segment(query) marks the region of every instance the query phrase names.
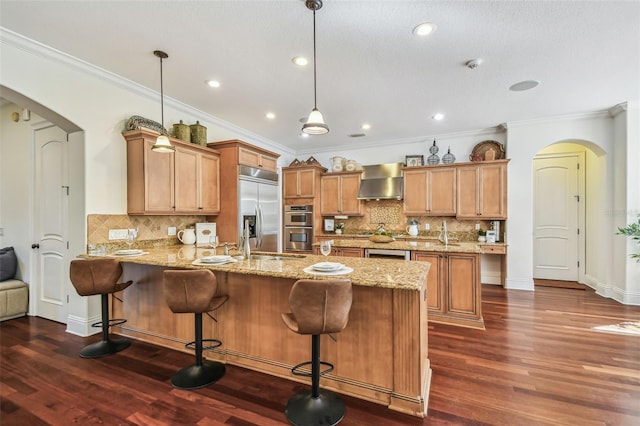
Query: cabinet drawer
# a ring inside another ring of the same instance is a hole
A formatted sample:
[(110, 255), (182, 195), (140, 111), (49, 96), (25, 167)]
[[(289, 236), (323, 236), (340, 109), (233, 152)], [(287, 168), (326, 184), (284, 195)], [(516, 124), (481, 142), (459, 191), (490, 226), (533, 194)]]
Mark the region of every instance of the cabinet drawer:
[(485, 254), (506, 254), (506, 246), (500, 245), (480, 245), (480, 246)]

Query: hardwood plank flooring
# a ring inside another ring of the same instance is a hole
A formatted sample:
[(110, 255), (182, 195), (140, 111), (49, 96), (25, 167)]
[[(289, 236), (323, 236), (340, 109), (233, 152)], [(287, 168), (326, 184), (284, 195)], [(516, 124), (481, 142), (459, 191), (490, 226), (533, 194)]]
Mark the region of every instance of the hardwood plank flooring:
[[(590, 327), (640, 319), (640, 307), (623, 305), (598, 296), (591, 290), (580, 291), (538, 286), (535, 292), (509, 291), (497, 286), (483, 286), (483, 308), (486, 331), (436, 324), (429, 324), (429, 355), (433, 371), (428, 417), (420, 419), (391, 411), (380, 405), (346, 397), (347, 413), (342, 425), (640, 425), (640, 337), (594, 332)], [(82, 346), (100, 337), (82, 338), (66, 333), (64, 325), (35, 317), (25, 317), (0, 323), (0, 425), (11, 425), (228, 425), (243, 426), (288, 424), (283, 412), (287, 399), (304, 386), (234, 366), (227, 366), (227, 374), (216, 384), (194, 391), (174, 390), (169, 381), (174, 371), (194, 361), (192, 355), (136, 341), (126, 350), (110, 357), (92, 360), (79, 358), (78, 353)]]
[(575, 281), (552, 280), (548, 279), (534, 279), (534, 285), (537, 286), (548, 287), (569, 288), (581, 290), (586, 290), (588, 287)]

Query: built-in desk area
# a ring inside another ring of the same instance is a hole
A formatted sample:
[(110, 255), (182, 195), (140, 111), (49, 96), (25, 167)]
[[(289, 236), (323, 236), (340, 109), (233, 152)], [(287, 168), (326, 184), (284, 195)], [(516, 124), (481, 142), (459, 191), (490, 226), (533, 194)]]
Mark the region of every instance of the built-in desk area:
[(193, 339), (193, 315), (175, 315), (168, 307), (162, 293), (162, 273), (167, 268), (208, 268), (214, 272), (218, 281), (218, 292), (229, 296), (228, 302), (214, 313), (218, 322), (206, 319), (203, 328), (203, 338), (218, 338), (224, 343), (214, 351), (206, 351), (206, 357), (280, 377), (302, 381), (290, 372), (291, 367), (309, 358), (309, 342), (307, 337), (291, 332), (282, 321), (281, 314), (289, 311), (288, 298), (291, 287), (296, 280), (304, 278), (325, 279), (321, 275), (305, 273), (304, 269), (324, 260), (340, 262), (354, 271), (344, 276), (353, 282), (353, 302), (347, 327), (333, 339), (323, 335), (321, 358), (335, 365), (335, 370), (322, 378), (322, 386), (341, 393), (386, 405), (391, 409), (422, 417), (426, 415), (431, 374), (428, 356), (427, 309), (427, 278), (431, 264), (426, 262), (313, 256), (268, 256), (218, 265), (200, 266), (194, 263), (198, 258), (212, 254), (210, 249), (180, 246), (145, 249), (145, 254), (137, 256), (117, 256), (122, 262), (124, 279), (135, 282), (117, 296), (123, 301), (112, 299), (112, 317), (127, 318), (127, 323), (112, 328), (112, 332), (183, 351), (184, 344)]

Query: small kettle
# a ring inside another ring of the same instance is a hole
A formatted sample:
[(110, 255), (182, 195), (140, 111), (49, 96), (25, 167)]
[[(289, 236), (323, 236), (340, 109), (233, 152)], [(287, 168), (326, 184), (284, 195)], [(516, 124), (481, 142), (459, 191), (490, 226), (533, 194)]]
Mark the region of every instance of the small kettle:
[(179, 231), (177, 235), (179, 241), (182, 243), (186, 245), (191, 245), (196, 243), (196, 236), (194, 228), (187, 228)]
[(410, 235), (412, 236), (416, 236), (420, 233), (418, 227), (419, 223), (415, 220), (411, 220), (406, 228), (406, 232)]

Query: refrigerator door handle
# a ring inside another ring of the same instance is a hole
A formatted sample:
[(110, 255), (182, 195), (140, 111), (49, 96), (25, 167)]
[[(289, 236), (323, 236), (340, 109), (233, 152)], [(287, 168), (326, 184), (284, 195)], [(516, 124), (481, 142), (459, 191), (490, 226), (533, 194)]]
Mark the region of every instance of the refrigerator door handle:
[(262, 211), (259, 205), (256, 208), (256, 248), (261, 248), (262, 240), (263, 239), (262, 230), (263, 225), (262, 220)]

